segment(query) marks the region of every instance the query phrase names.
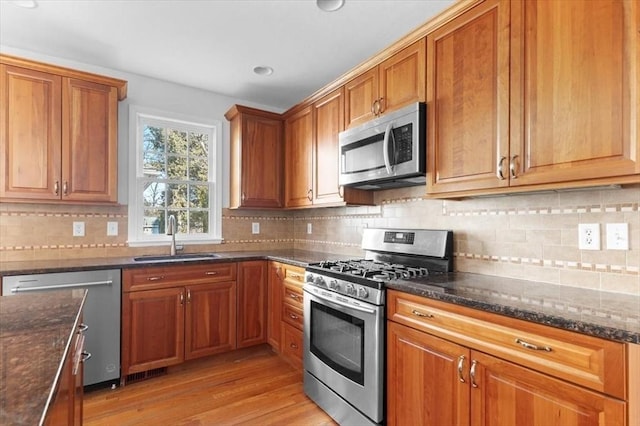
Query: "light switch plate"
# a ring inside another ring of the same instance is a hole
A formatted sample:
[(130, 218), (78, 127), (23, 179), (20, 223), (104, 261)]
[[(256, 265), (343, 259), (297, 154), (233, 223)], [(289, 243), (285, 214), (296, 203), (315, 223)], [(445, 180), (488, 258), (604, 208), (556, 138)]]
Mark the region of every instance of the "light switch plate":
[(252, 224), (252, 234), (259, 234), (260, 232), (260, 224), (259, 222), (255, 222), (253, 223)]
[(85, 223), (81, 221), (76, 222), (75, 220), (73, 223), (73, 236), (76, 237), (80, 237), (85, 236)]
[(307, 234), (312, 234), (312, 223), (307, 223)]
[(610, 250), (629, 250), (628, 223), (607, 223), (606, 226), (606, 248)]

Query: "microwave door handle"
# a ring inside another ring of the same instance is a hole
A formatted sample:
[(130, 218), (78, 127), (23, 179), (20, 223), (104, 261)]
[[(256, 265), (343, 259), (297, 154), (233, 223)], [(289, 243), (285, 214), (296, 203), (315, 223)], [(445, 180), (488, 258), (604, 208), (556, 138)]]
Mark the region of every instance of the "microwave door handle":
[(391, 135), (391, 131), (394, 123), (389, 123), (386, 128), (384, 137), (383, 146), (383, 154), (385, 166), (386, 170), (388, 174), (393, 174), (393, 167), (390, 161), (389, 154), (389, 139)]

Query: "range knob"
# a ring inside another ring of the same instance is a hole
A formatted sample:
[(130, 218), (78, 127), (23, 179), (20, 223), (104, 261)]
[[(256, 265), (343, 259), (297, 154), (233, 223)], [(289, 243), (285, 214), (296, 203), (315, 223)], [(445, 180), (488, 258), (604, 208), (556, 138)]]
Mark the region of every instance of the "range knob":
[(369, 294), (368, 290), (364, 287), (359, 287), (357, 291), (357, 294), (359, 298), (365, 299), (367, 298)]
[(315, 285), (321, 287), (326, 287), (326, 283), (323, 277), (321, 276), (317, 276), (316, 278), (315, 276), (314, 283)]
[(312, 283), (313, 281), (314, 283), (314, 278), (313, 274), (310, 274), (310, 273), (306, 275), (306, 282)]
[(334, 279), (329, 282), (329, 288), (333, 290), (338, 290), (340, 289), (340, 285), (337, 280)]
[(355, 295), (356, 291), (356, 290), (353, 284), (349, 283), (346, 286), (346, 293), (349, 295)]

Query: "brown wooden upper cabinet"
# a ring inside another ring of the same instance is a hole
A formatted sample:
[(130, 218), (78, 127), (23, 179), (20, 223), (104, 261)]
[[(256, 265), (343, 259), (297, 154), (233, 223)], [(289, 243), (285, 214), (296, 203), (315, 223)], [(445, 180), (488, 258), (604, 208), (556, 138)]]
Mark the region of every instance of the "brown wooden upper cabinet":
[(393, 55), (375, 67), (356, 77), (345, 84), (345, 127), (349, 128), (368, 121), (380, 115), (394, 110), (413, 102), (425, 102), (425, 58), (426, 54), (425, 45), (425, 39), (423, 38)]
[(285, 207), (303, 207), (327, 205), (364, 204), (373, 204), (373, 192), (341, 187), (339, 183), (339, 134), (344, 128), (344, 90), (342, 87), (325, 95), (313, 103), (288, 116), (285, 121), (286, 196)]
[(0, 135), (0, 198), (4, 201), (59, 201), (79, 203), (117, 203), (117, 122), (118, 101), (126, 97), (126, 81), (81, 72), (4, 55), (0, 55), (0, 121), (2, 125)]
[(639, 3), (632, 1), (599, 0), (555, 2), (486, 0), (427, 34), (427, 111), (428, 117), (427, 194), (438, 197), (473, 195), (533, 189), (548, 189), (605, 184), (638, 182), (640, 170), (638, 138), (640, 127), (638, 116), (638, 58)]
[(230, 208), (278, 208), (283, 207), (283, 195), (284, 181), (282, 117), (278, 114), (238, 105), (234, 105), (225, 115), (231, 126)]

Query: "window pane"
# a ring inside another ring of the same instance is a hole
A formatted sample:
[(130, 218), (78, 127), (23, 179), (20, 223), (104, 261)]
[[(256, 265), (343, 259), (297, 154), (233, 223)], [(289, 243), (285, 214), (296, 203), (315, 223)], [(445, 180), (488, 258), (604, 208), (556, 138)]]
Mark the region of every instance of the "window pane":
[(167, 161), (167, 165), (168, 179), (175, 180), (187, 180), (187, 161), (185, 157), (178, 157), (169, 155)]
[(165, 134), (163, 128), (146, 125), (143, 130), (143, 151), (150, 151), (165, 152), (165, 143), (166, 139)]
[(190, 234), (207, 233), (209, 232), (209, 226), (208, 219), (209, 211), (190, 211), (189, 232)]
[(165, 157), (163, 153), (153, 151), (143, 152), (143, 176), (147, 177), (166, 178), (165, 163)]
[(177, 228), (179, 233), (186, 233), (188, 226), (188, 212), (184, 210), (169, 210), (167, 215), (174, 215), (176, 219)]
[(179, 154), (187, 156), (187, 132), (169, 129), (167, 131), (167, 136), (168, 144), (167, 151), (171, 153)]
[(170, 207), (176, 208), (187, 207), (187, 184), (169, 184), (167, 191), (167, 207), (172, 208)]
[(166, 184), (162, 183), (154, 182), (147, 182), (143, 191), (144, 205), (145, 207), (149, 207), (164, 208), (165, 204), (165, 199), (166, 197), (165, 192)]
[(203, 157), (191, 157), (189, 164), (189, 180), (193, 181), (202, 182), (208, 182), (208, 175), (207, 158)]
[(209, 185), (195, 185), (191, 184), (189, 190), (189, 208), (209, 208)]
[(208, 134), (204, 134), (195, 132), (190, 132), (189, 137), (189, 152), (190, 156), (195, 157), (193, 156), (208, 157)]
[(164, 219), (165, 215), (164, 210), (150, 209), (144, 209), (143, 226), (143, 234), (160, 234), (165, 233), (165, 221)]

